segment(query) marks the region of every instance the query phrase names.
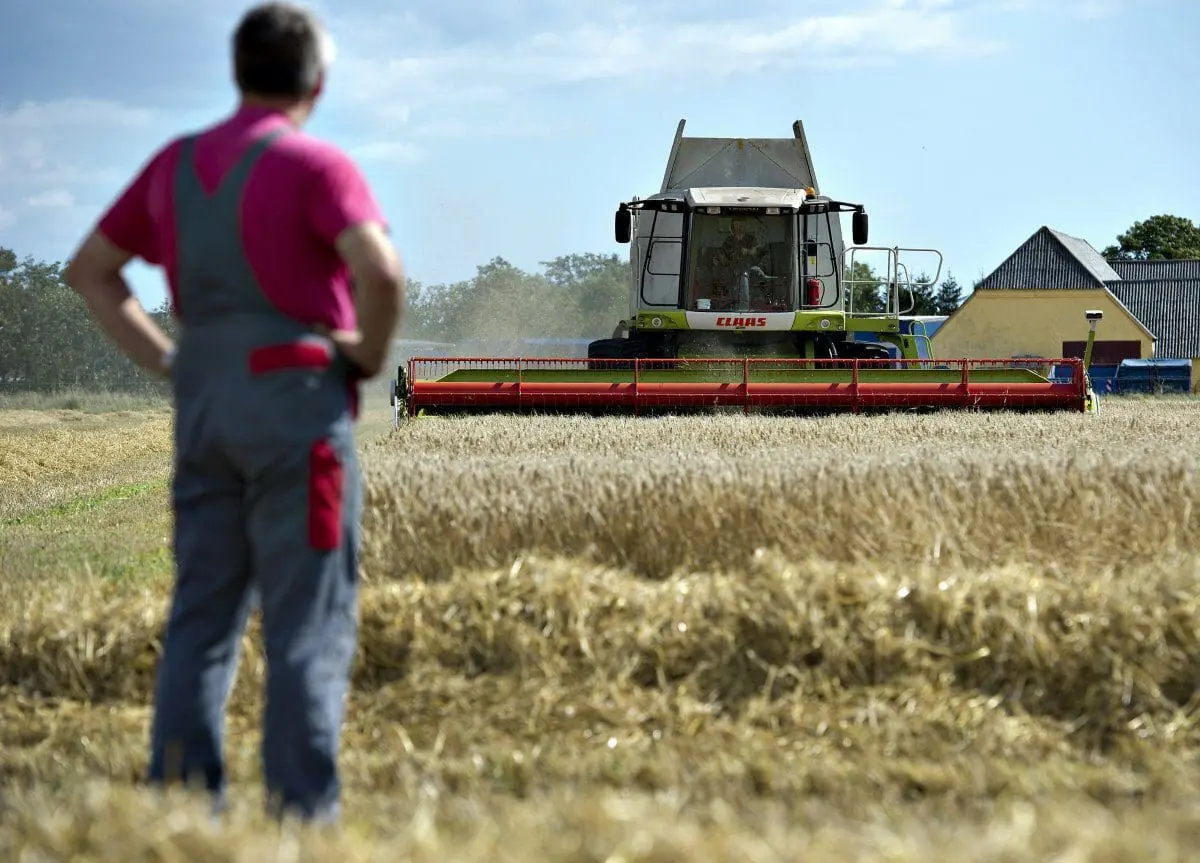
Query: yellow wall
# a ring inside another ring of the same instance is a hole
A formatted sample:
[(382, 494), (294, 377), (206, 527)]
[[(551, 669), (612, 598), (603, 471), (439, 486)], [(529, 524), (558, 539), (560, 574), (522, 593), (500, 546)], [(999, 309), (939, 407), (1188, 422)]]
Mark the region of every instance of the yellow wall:
[(1086, 339), (1089, 325), (1084, 315), (1086, 309), (1100, 309), (1105, 313), (1097, 328), (1096, 340), (1137, 340), (1142, 343), (1141, 358), (1153, 357), (1153, 340), (1106, 290), (986, 290), (974, 292), (959, 310), (942, 324), (932, 338), (934, 356), (948, 359), (965, 357), (988, 358), (1007, 358), (1020, 355), (1056, 358), (1061, 356), (1063, 341), (1081, 341)]
[(1191, 379), (1191, 391), (1196, 394), (1200, 394), (1200, 357), (1192, 358)]

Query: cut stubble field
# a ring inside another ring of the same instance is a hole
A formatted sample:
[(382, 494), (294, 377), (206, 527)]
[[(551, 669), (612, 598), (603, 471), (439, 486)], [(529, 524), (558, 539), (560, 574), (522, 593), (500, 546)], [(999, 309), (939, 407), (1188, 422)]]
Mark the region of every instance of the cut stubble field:
[(386, 405), (369, 403), (360, 437), (366, 484), (360, 644), (342, 751), (345, 817), (339, 831), (304, 834), (268, 827), (259, 814), (257, 745), (264, 663), (254, 623), (246, 639), (227, 730), (235, 810), (215, 826), (198, 803), (156, 798), (141, 789), (152, 683), (170, 583), (168, 486), (171, 416), (166, 404), (0, 404), (0, 766), (4, 779), (0, 856), (16, 860), (623, 860), (1183, 860), (1200, 850), (1200, 530), (1200, 399), (1112, 399), (1095, 416), (958, 413), (853, 417), (421, 418), (392, 431)]

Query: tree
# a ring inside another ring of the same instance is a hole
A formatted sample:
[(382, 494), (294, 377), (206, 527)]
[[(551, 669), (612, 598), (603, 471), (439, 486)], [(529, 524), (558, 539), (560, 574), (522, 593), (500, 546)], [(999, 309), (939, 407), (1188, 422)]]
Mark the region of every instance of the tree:
[[(912, 279), (908, 287), (911, 289), (913, 305), (912, 309), (904, 312), (904, 314), (917, 315), (931, 315), (938, 314), (936, 300), (931, 278), (925, 273), (921, 273)], [(908, 302), (905, 291), (901, 296), (901, 307), (903, 311)]]
[(931, 314), (940, 315), (949, 315), (961, 305), (961, 287), (951, 273), (942, 282), (934, 296), (934, 310)]
[(542, 264), (549, 283), (557, 289), (554, 306), (567, 306), (571, 312), (564, 311), (572, 335), (576, 337), (604, 337), (610, 334), (617, 322), (629, 315), (629, 294), (631, 282), (630, 263), (616, 254), (604, 255), (588, 253), (561, 256)]
[(846, 271), (844, 277), (844, 288), (847, 300), (846, 309), (857, 313), (880, 313), (886, 309), (886, 301), (882, 295), (883, 279), (877, 275), (870, 265), (864, 261), (854, 261)]
[(1129, 230), (1117, 236), (1117, 244), (1106, 247), (1102, 253), (1107, 259), (1150, 260), (1200, 258), (1200, 227), (1187, 218), (1164, 214), (1153, 216), (1143, 221), (1136, 221)]
[[(0, 389), (51, 392), (68, 386), (110, 390), (166, 390), (165, 382), (138, 367), (120, 352), (91, 317), (83, 300), (63, 282), (63, 264), (38, 261), (28, 256), (20, 260), (12, 249), (0, 248)], [(175, 321), (165, 303), (149, 313), (169, 333), (175, 332)]]

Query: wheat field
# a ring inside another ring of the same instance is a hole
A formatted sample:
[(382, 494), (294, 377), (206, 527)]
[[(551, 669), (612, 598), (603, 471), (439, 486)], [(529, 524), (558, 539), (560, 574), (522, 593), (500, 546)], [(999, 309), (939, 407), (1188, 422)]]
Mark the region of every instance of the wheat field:
[(334, 832), (271, 827), (259, 815), (257, 744), (264, 668), (253, 623), (231, 705), (227, 747), (233, 774), (234, 812), (215, 825), (196, 801), (152, 796), (141, 788), (155, 658), (168, 595), (170, 414), (166, 406), (0, 409), (0, 712), (0, 857), (13, 860), (379, 860), (555, 861), (854, 860), (1101, 861), (1193, 859), (1200, 851), (1200, 399), (1111, 398), (1097, 415), (936, 414), (850, 417), (426, 418), (390, 430), (386, 407), (368, 410), (361, 445), (365, 485), (361, 642), (342, 750), (345, 820)]

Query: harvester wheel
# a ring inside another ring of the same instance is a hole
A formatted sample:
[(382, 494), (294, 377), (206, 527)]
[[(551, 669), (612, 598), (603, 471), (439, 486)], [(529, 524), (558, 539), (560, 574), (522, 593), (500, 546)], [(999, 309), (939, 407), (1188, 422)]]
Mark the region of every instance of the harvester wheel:
[(871, 359), (886, 360), (892, 357), (886, 345), (876, 343), (845, 340), (835, 344), (836, 358), (855, 359)]
[(398, 366), (392, 394), (393, 403), (402, 410), (406, 408), (407, 394), (407, 378), (406, 371), (403, 365)]
[[(640, 358), (673, 360), (676, 355), (671, 344), (663, 339), (649, 339), (641, 337), (610, 338), (591, 341), (588, 348), (588, 358), (597, 362), (589, 362), (588, 368), (594, 370), (625, 369), (633, 368), (633, 362), (619, 362), (619, 360), (630, 360)], [(673, 368), (675, 363), (656, 363), (655, 368)]]
[[(633, 364), (611, 362), (611, 360), (630, 358), (629, 338), (614, 338), (600, 339), (590, 342), (588, 346), (588, 369), (593, 370), (601, 370), (623, 368), (631, 368)], [(589, 362), (592, 360), (600, 360), (603, 362)]]

